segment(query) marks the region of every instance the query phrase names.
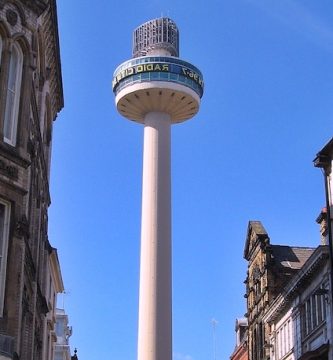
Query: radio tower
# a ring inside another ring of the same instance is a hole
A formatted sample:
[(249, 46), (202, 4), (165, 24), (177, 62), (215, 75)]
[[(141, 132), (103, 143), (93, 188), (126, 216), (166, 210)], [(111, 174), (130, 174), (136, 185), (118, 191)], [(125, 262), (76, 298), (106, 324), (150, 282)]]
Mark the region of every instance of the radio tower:
[(120, 114), (129, 119), (144, 125), (143, 174), (141, 240), (138, 350), (138, 360), (172, 360), (172, 304), (171, 281), (171, 191), (170, 168), (170, 136), (171, 124), (179, 123), (191, 118), (198, 112), (203, 90), (203, 80), (201, 72), (193, 65), (178, 58), (179, 50), (179, 33), (176, 24), (168, 17), (161, 17), (147, 22), (135, 29), (133, 36), (133, 58), (123, 63), (115, 70), (112, 83), (117, 109)]

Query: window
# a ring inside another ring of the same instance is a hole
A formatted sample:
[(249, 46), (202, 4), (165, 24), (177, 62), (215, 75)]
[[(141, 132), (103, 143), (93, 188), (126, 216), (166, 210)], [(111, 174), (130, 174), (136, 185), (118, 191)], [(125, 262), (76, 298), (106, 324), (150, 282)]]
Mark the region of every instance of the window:
[(254, 325), (254, 327), (252, 335), (252, 359), (255, 360), (259, 360), (263, 359), (264, 355), (265, 332), (264, 326), (262, 322), (259, 323)]
[(0, 201), (0, 316), (2, 316), (3, 312), (4, 297), (5, 289), (6, 272), (7, 258), (8, 240), (9, 234), (9, 230), (10, 204), (1, 200)]
[(325, 295), (320, 295), (314, 294), (308, 298), (305, 302), (302, 309), (302, 324), (303, 336), (305, 337), (318, 327), (325, 321), (326, 317), (326, 308)]
[(252, 277), (252, 278), (254, 293), (255, 300), (256, 302), (261, 294), (261, 273), (260, 269), (258, 265), (256, 265), (253, 270)]
[(16, 144), (16, 138), (18, 118), (19, 108), (20, 93), (22, 73), (23, 59), (23, 54), (21, 49), (18, 44), (14, 44), (13, 46), (9, 64), (9, 69), (7, 86), (5, 110), (4, 127), (3, 131), (4, 135), (4, 141), (13, 146), (17, 145)]
[(276, 341), (275, 346), (276, 358), (279, 359), (283, 358), (285, 355), (291, 351), (293, 347), (293, 343), (292, 338), (293, 340), (292, 327), (292, 321), (293, 320), (289, 319), (285, 322), (277, 329), (276, 334)]
[(60, 317), (57, 317), (56, 322), (56, 334), (58, 337), (62, 337), (64, 336), (65, 328), (64, 318)]

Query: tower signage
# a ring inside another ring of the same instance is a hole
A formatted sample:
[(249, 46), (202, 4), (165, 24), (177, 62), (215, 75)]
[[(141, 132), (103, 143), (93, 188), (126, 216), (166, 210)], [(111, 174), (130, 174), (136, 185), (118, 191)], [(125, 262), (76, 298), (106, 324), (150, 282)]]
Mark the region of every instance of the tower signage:
[[(113, 78), (112, 87), (114, 91), (116, 87), (123, 79), (132, 76), (136, 74), (154, 72), (166, 72), (172, 74), (182, 75), (194, 81), (198, 84), (203, 88), (203, 79), (201, 74), (198, 70), (193, 67), (186, 66), (181, 64), (181, 60), (177, 59), (178, 64), (175, 64), (172, 58), (170, 58), (170, 62), (167, 62), (168, 58), (162, 58), (166, 61), (162, 62), (146, 62), (149, 61), (149, 57), (144, 57), (144, 63), (133, 65), (129, 65), (133, 62), (129, 61), (128, 63), (129, 67), (121, 66), (118, 71), (116, 71)], [(184, 64), (189, 65), (185, 61)], [(170, 77), (171, 82), (173, 77)], [(156, 59), (156, 57), (153, 58)]]

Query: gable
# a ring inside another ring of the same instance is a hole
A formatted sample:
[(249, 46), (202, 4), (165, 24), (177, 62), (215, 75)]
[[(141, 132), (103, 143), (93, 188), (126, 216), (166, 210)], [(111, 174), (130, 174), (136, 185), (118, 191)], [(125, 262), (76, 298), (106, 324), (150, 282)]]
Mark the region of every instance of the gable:
[(262, 248), (264, 246), (269, 244), (269, 238), (267, 233), (265, 229), (260, 221), (249, 221), (248, 225), (246, 238), (244, 250), (244, 255), (243, 255), (246, 260), (249, 261), (251, 257), (259, 246)]

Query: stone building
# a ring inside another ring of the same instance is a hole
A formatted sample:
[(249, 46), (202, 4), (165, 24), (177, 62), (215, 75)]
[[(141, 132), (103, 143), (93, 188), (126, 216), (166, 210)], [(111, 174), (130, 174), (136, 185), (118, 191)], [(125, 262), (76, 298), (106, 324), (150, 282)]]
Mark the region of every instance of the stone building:
[[(324, 180), (325, 198), (326, 206), (320, 216), (318, 217), (317, 222), (323, 224), (321, 227), (322, 243), (328, 244), (329, 250), (330, 265), (331, 273), (333, 274), (333, 225), (332, 221), (333, 201), (333, 138), (331, 138), (327, 144), (318, 152), (314, 161), (314, 166), (321, 169), (324, 176)], [(330, 285), (331, 291), (332, 307), (333, 305), (333, 276), (332, 274)]]
[(244, 253), (244, 257), (248, 262), (248, 268), (246, 280), (246, 291), (248, 327), (248, 351), (250, 360), (261, 360), (270, 359), (270, 345), (269, 338), (271, 329), (264, 317), (269, 310), (275, 298), (280, 295), (285, 287), (302, 268), (305, 263), (314, 252), (315, 248), (301, 247), (295, 247), (276, 245), (271, 245), (269, 237), (266, 231), (260, 221), (250, 221), (248, 227)]
[[(317, 154), (314, 160), (314, 166), (323, 169), (326, 206), (322, 210), (316, 220), (320, 227), (320, 244), (315, 248), (272, 245), (268, 235), (260, 221), (249, 221), (244, 252), (244, 257), (248, 262), (248, 270), (245, 282), (246, 286), (247, 323), (247, 336), (246, 343), (249, 360), (333, 360), (333, 232), (332, 221), (333, 199), (333, 137)], [(241, 348), (237, 346), (231, 357), (232, 360), (238, 358)]]
[(56, 293), (63, 291), (63, 284), (56, 250), (52, 247), (48, 238), (48, 208), (50, 204), (49, 181), (53, 121), (63, 106), (63, 93), (55, 0), (0, 0), (0, 200), (0, 359), (41, 360), (51, 359), (53, 346), (56, 339), (54, 331)]

